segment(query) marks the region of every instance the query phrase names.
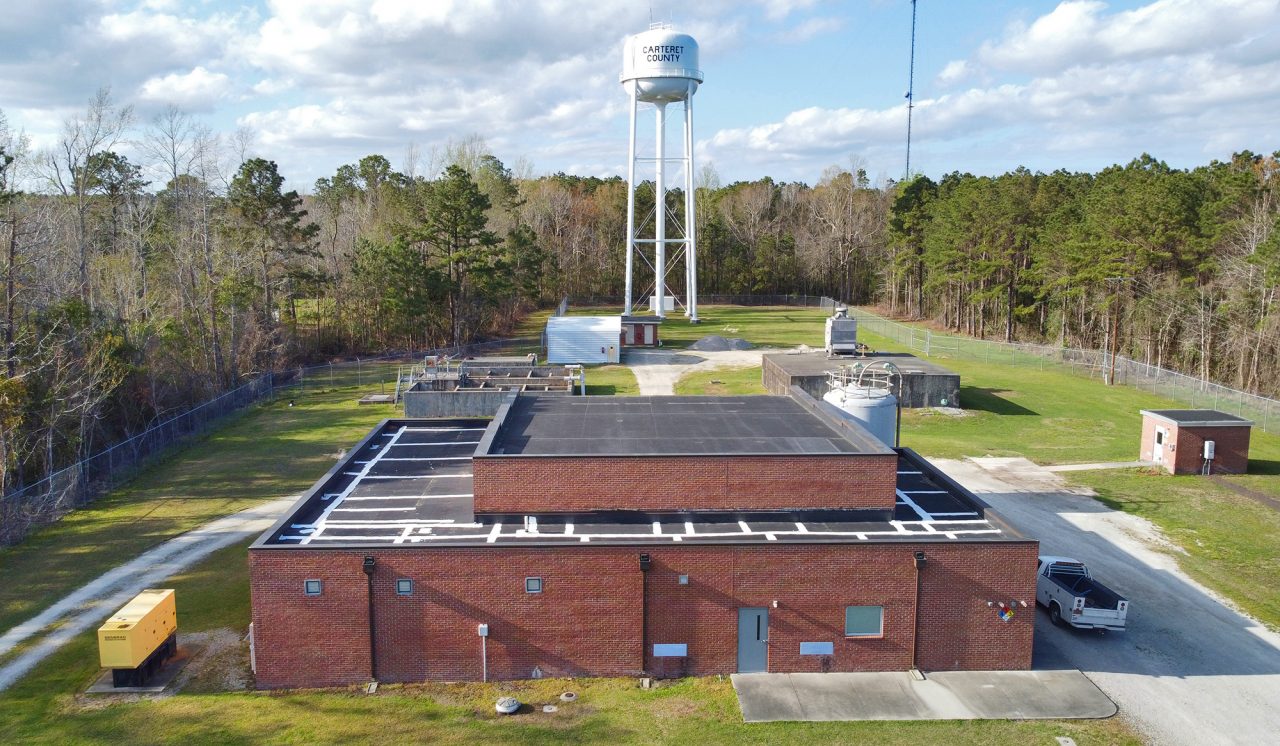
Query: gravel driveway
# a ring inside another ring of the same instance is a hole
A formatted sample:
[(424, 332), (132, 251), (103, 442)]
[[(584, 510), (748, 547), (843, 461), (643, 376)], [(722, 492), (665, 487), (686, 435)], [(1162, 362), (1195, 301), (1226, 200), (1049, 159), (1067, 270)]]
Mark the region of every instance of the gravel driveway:
[(1090, 497), (1088, 490), (1071, 490), (1058, 476), (1023, 459), (934, 460), (935, 464), (981, 497), (1025, 533), (1040, 540), (1042, 554), (1066, 555), (1084, 561), (1100, 580), (1131, 600), (1127, 632), (1102, 634), (1053, 627), (1043, 609), (1037, 613), (1034, 666), (1041, 669), (1080, 668), (1120, 706), (1121, 714), (1155, 744), (1272, 744), (1280, 742), (1280, 636), (1232, 608), (1230, 604), (1180, 571), (1172, 554), (1177, 552), (1149, 521), (1108, 508)]

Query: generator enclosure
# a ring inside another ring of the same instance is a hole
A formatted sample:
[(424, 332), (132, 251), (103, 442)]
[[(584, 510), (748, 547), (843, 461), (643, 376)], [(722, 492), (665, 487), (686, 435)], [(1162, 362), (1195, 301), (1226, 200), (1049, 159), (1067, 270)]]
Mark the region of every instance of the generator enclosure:
[(116, 669), (132, 669), (141, 665), (177, 631), (175, 591), (171, 589), (148, 589), (141, 592), (105, 622), (98, 630), (100, 660), (102, 667)]

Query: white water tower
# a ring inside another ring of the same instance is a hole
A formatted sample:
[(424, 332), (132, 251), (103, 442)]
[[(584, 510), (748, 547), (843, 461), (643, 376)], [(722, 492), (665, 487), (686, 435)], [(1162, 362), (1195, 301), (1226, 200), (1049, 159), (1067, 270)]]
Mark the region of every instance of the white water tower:
[[(694, 172), (693, 165), (692, 98), (704, 76), (698, 66), (700, 49), (691, 36), (675, 32), (665, 24), (652, 24), (648, 31), (629, 37), (624, 46), (623, 74), (619, 78), (630, 97), (629, 159), (627, 201), (627, 236), (624, 315), (632, 314), (634, 264), (636, 255), (649, 262), (650, 253), (646, 247), (652, 244), (654, 278), (653, 309), (660, 318), (666, 315), (669, 288), (666, 280), (668, 265), (685, 265), (685, 314), (694, 323), (698, 322), (697, 310)], [(655, 203), (653, 238), (640, 238), (642, 225), (637, 225), (635, 210), (636, 170), (639, 162), (654, 163)], [(675, 236), (668, 236), (666, 202), (667, 166), (683, 167), (685, 208), (683, 225), (673, 219)], [(637, 117), (640, 103), (652, 104), (656, 111), (656, 152), (654, 158), (638, 158), (636, 151)], [(665, 117), (667, 104), (683, 101), (683, 156), (675, 159), (666, 155)], [(668, 246), (675, 248), (675, 253), (668, 253)]]

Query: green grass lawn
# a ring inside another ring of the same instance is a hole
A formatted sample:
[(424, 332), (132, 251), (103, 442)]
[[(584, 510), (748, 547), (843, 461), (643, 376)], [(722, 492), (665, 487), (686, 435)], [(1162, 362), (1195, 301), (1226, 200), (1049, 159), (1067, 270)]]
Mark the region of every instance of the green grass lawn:
[(0, 567), (6, 580), (0, 583), (0, 630), (4, 630), (42, 610), (61, 596), (114, 566), (177, 535), (222, 516), (234, 513), (272, 498), (302, 492), (378, 421), (396, 414), (389, 406), (357, 406), (358, 389), (309, 392), (290, 409), (285, 398), (232, 416), (220, 428), (177, 449), (147, 467), (120, 488), (36, 532), (20, 545), (0, 550)]
[(633, 372), (627, 367), (623, 365), (602, 365), (587, 367), (585, 371), (587, 395), (638, 395), (639, 391), (638, 383)]
[(682, 376), (675, 385), (675, 393), (679, 395), (761, 395), (767, 393), (762, 384), (762, 368), (758, 366), (719, 368), (708, 371), (695, 371)]
[[(825, 312), (818, 308), (779, 306), (744, 307), (740, 306), (699, 306), (700, 324), (692, 324), (683, 315), (682, 311), (670, 314), (659, 328), (659, 338), (664, 347), (683, 348), (707, 335), (717, 335), (729, 338), (743, 338), (760, 347), (775, 347), (788, 348), (803, 344), (817, 347), (823, 345)], [(620, 313), (620, 308), (605, 307), (599, 308), (588, 307), (576, 308), (571, 306), (569, 315), (610, 315)]]
[[(1135, 744), (1140, 742), (1119, 719), (1100, 721), (973, 721), (743, 724), (729, 678), (688, 679), (652, 690), (641, 690), (634, 679), (549, 680), (492, 684), (437, 684), (382, 687), (375, 697), (350, 690), (259, 694), (255, 693), (181, 694), (163, 699), (105, 704), (72, 695), (84, 681), (78, 661), (93, 654), (92, 641), (86, 637), (65, 648), (50, 662), (57, 670), (32, 677), (0, 699), (0, 739), (10, 743), (64, 744), (69, 743), (395, 743), (717, 743), (863, 742), (892, 744), (1010, 742), (1052, 744), (1057, 736), (1069, 736), (1081, 744)], [(553, 702), (565, 689), (579, 693), (579, 700), (550, 715), (528, 709), (509, 719), (492, 713), (497, 696), (511, 694), (532, 705)]]
[[(1137, 460), (1142, 409), (1176, 407), (1175, 402), (1125, 386), (1108, 387), (1098, 381), (1076, 376), (1046, 362), (1044, 367), (940, 358), (931, 360), (961, 375), (960, 403), (965, 411), (964, 416), (950, 416), (930, 410), (904, 410), (902, 442), (922, 454), (952, 458), (968, 456), (1023, 456), (1042, 464)], [(860, 330), (860, 338), (878, 351), (903, 351), (901, 347), (877, 335)]]
[(1070, 473), (1070, 481), (1095, 489), (1101, 501), (1111, 507), (1146, 518), (1159, 526), (1168, 538), (1187, 552), (1177, 556), (1180, 567), (1194, 578), (1226, 596), (1273, 628), (1280, 628), (1280, 513), (1239, 495), (1198, 476), (1171, 476), (1148, 468)]

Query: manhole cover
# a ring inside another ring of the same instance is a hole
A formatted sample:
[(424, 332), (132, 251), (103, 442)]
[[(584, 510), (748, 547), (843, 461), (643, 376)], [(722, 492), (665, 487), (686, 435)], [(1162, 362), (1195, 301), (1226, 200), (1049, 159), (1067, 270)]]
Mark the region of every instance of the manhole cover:
[(520, 703), (515, 697), (500, 697), (495, 704), (495, 709), (498, 713), (507, 715), (515, 713), (520, 707)]

